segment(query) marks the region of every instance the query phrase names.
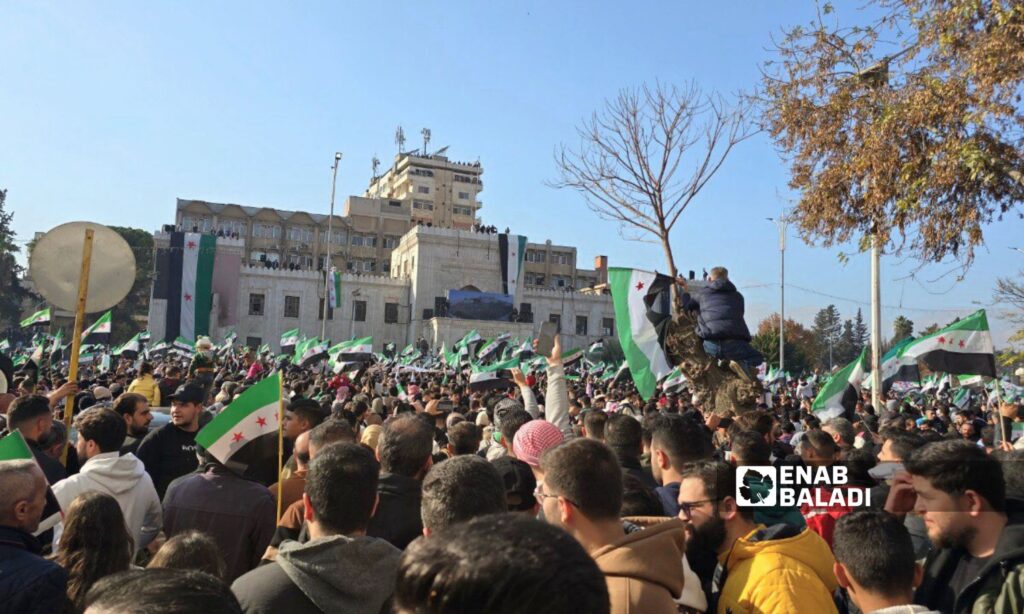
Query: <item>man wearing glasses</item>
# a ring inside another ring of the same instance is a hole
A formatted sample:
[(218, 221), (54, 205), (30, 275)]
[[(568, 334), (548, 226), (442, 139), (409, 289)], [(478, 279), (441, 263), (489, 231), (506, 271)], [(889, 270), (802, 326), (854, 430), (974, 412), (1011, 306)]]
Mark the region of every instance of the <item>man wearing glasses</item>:
[(710, 551), (717, 555), (718, 565), (705, 591), (712, 605), (709, 610), (721, 613), (744, 611), (773, 612), (837, 612), (830, 593), (838, 586), (833, 571), (834, 559), (828, 546), (821, 537), (811, 531), (781, 524), (768, 527), (754, 522), (754, 508), (740, 507), (735, 499), (736, 468), (718, 461), (698, 461), (682, 470), (678, 502), (680, 510), (679, 516), (687, 525), (687, 556), (694, 559)]

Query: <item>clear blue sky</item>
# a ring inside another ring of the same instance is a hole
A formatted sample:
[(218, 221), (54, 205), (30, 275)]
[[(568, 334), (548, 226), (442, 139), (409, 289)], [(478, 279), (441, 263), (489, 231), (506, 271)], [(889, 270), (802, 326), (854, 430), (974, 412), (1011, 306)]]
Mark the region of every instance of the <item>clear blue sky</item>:
[[(422, 126), (433, 129), (432, 146), (449, 145), (452, 158), (481, 161), (485, 169), (483, 221), (541, 240), (576, 245), (585, 267), (597, 253), (609, 255), (612, 265), (665, 268), (657, 246), (620, 240), (615, 224), (596, 219), (577, 194), (545, 186), (555, 175), (552, 153), (558, 142), (573, 142), (575, 125), (620, 88), (656, 79), (677, 84), (690, 79), (726, 94), (754, 87), (773, 32), (811, 17), (811, 2), (430, 2), (348, 3), (158, 2), (8, 2), (0, 4), (0, 187), (7, 188), (20, 240), (64, 222), (81, 219), (153, 229), (173, 220), (175, 197), (327, 212), (333, 151), (345, 152), (338, 182), (339, 195), (358, 194), (365, 188), (375, 153), (387, 164), (394, 152), (393, 133), (400, 123), (415, 147)], [(792, 196), (786, 189), (787, 170), (766, 138), (760, 136), (742, 145), (680, 220), (672, 244), (682, 270), (725, 264), (747, 296), (750, 326), (778, 307), (778, 233), (769, 221)], [(916, 280), (902, 280), (916, 265), (887, 256), (883, 262), (884, 334), (897, 314), (904, 313), (922, 327), (989, 304), (995, 279), (1024, 267), (1024, 256), (1007, 248), (1020, 245), (1021, 221), (1014, 218), (986, 231), (988, 244), (965, 280), (927, 283), (946, 269), (927, 267)], [(832, 301), (849, 318), (869, 301), (869, 263), (866, 254), (840, 265), (838, 251), (810, 247), (791, 236), (787, 252), (787, 314), (808, 324), (815, 311)], [(997, 344), (1011, 333), (993, 305), (989, 310)]]

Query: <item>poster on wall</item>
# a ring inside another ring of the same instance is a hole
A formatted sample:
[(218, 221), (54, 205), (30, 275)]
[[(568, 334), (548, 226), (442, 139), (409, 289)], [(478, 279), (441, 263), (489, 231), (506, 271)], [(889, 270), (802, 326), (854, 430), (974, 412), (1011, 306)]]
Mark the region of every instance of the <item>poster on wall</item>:
[(448, 313), (450, 317), (468, 319), (499, 321), (510, 321), (514, 306), (513, 297), (507, 294), (492, 293), (468, 290), (457, 290), (453, 289), (448, 291)]

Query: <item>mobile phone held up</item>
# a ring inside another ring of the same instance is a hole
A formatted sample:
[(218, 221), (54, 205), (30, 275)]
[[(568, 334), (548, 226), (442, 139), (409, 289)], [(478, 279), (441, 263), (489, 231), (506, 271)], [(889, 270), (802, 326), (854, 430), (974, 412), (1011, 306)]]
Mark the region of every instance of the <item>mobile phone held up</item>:
[(537, 345), (536, 352), (539, 356), (550, 357), (554, 344), (554, 338), (558, 331), (558, 323), (548, 321), (543, 323), (541, 327)]

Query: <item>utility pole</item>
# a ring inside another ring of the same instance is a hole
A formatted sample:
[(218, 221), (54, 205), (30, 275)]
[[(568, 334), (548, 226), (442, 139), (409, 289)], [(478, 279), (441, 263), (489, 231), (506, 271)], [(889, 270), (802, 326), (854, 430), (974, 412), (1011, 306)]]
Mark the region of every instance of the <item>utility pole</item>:
[(872, 236), (871, 257), (871, 321), (871, 341), (872, 349), (871, 356), (872, 378), (872, 406), (876, 412), (880, 411), (880, 405), (882, 384), (881, 361), (881, 311), (880, 288), (880, 246), (876, 233)]
[(323, 268), (324, 276), (324, 296), (321, 316), (322, 318), (321, 341), (326, 340), (326, 325), (330, 308), (329, 304), (332, 262), (331, 258), (332, 254), (332, 236), (337, 170), (343, 155), (339, 152), (336, 152), (332, 169), (332, 186), (330, 204), (330, 214), (328, 220), (327, 241), (327, 250)]
[(779, 229), (780, 271), (780, 316), (779, 339), (779, 371), (784, 373), (784, 366), (785, 352), (784, 347), (785, 337), (784, 333), (785, 313), (785, 248), (786, 230), (788, 221), (784, 212), (779, 218), (766, 218), (770, 221), (776, 223)]

